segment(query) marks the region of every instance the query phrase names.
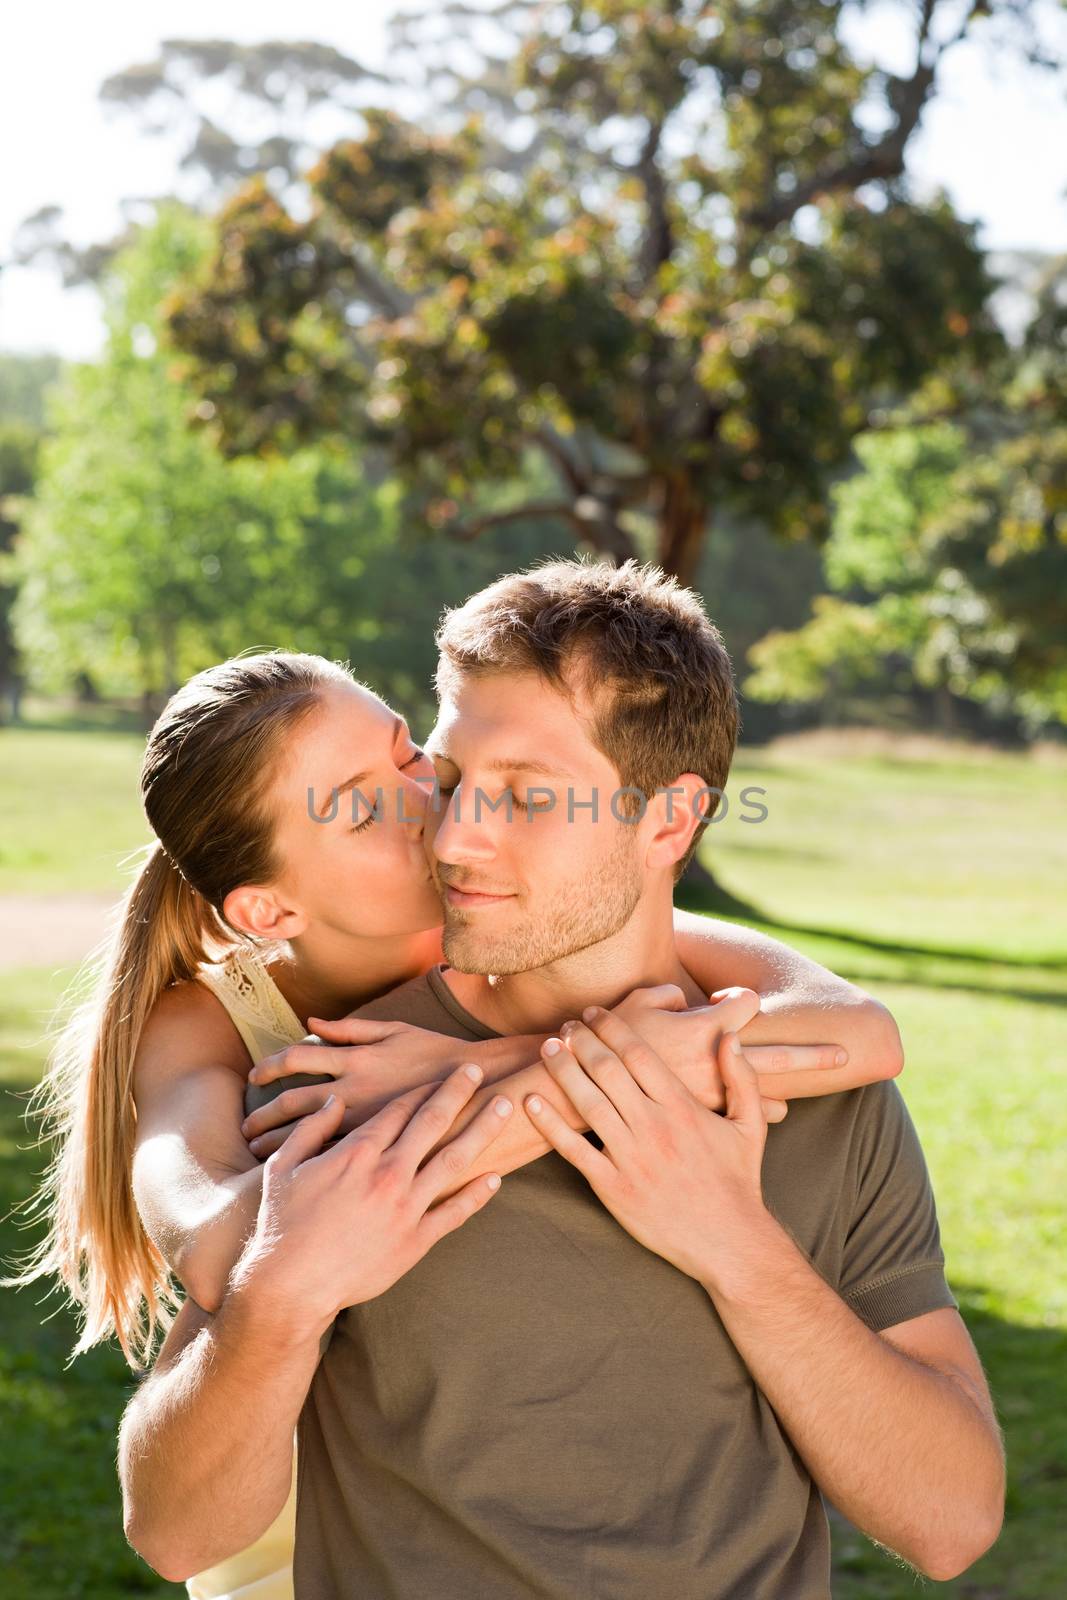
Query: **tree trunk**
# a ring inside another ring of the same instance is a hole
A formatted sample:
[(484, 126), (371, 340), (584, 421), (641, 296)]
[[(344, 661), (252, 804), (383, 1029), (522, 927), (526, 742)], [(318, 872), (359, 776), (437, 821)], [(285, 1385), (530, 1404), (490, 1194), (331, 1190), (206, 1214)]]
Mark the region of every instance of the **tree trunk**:
[(708, 506), (705, 496), (697, 490), (690, 472), (682, 467), (661, 478), (663, 494), (659, 515), (659, 564), (666, 573), (674, 575), (682, 585), (691, 586), (695, 580), (705, 537), (708, 518)]

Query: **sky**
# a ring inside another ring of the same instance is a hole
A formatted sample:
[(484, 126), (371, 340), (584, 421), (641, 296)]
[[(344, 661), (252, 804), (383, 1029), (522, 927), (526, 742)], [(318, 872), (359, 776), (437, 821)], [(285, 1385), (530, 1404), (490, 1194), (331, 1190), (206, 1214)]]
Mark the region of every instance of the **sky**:
[[(105, 238), (118, 229), (120, 197), (163, 192), (173, 184), (173, 158), (162, 144), (134, 131), (129, 120), (106, 114), (96, 98), (99, 85), (110, 73), (156, 55), (162, 38), (312, 39), (330, 44), (370, 66), (384, 64), (384, 19), (398, 8), (398, 0), (256, 0), (255, 5), (213, 0), (101, 0), (91, 7), (82, 0), (38, 0), (0, 23), (0, 261), (21, 221), (47, 203), (64, 207), (68, 235), (81, 245)], [(980, 222), (980, 241), (986, 248), (1067, 252), (1067, 13), (1049, 0), (1040, 0), (1043, 37), (1066, 71), (1049, 75), (965, 42), (945, 60), (940, 97), (929, 107), (909, 152), (909, 171), (920, 189), (945, 188), (961, 216)], [(90, 358), (99, 351), (103, 331), (94, 290), (63, 291), (53, 275), (41, 269), (12, 269), (0, 274), (0, 350), (52, 350), (72, 359)], [(898, 69), (908, 64), (906, 6), (877, 0), (851, 23), (850, 37), (858, 53)]]

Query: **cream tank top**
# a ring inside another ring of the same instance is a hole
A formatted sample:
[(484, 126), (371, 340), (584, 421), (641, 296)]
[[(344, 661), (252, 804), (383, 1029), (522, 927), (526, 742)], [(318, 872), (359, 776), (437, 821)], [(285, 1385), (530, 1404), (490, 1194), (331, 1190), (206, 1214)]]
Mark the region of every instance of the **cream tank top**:
[[(200, 966), (198, 978), (224, 1006), (246, 1046), (253, 1063), (307, 1036), (307, 1031), (272, 980), (265, 957), (258, 949), (238, 947), (218, 962)], [(292, 1565), (295, 1534), (296, 1477), (295, 1468), (289, 1497), (279, 1517), (249, 1548), (186, 1581), (189, 1600), (294, 1600)]]

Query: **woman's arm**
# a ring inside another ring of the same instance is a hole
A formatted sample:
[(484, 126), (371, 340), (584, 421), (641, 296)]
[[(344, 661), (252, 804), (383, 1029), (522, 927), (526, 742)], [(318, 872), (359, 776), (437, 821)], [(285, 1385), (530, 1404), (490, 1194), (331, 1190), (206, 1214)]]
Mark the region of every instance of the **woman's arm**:
[(145, 1229), (192, 1300), (210, 1312), (219, 1306), (229, 1273), (254, 1222), (260, 1198), (262, 1169), (240, 1132), (249, 1053), (220, 1003), (201, 985), (189, 981), (162, 994), (145, 1027), (134, 1064), (134, 1094), (137, 1118), (132, 1174), (134, 1196)]
[(834, 1043), (847, 1051), (848, 1062), (808, 1075), (774, 1070), (773, 1057), (760, 1063), (760, 1089), (765, 1095), (790, 1099), (832, 1093), (897, 1076), (905, 1064), (899, 1031), (890, 1011), (870, 995), (779, 940), (737, 924), (675, 909), (674, 920), (677, 947), (682, 963), (702, 989), (710, 994), (733, 984), (753, 989), (761, 996), (761, 1010), (739, 1031), (746, 1047)]
[[(293, 1119), (315, 1110), (332, 1088), (340, 1089), (350, 1108), (349, 1126), (358, 1125), (395, 1094), (446, 1075), (461, 1059), (475, 1059), (485, 1071), (486, 1089), (495, 1084), (516, 1096), (537, 1090), (552, 1098), (553, 1086), (537, 1056), (540, 1036), (469, 1043), (411, 1029), (389, 1035), (378, 1045), (333, 1050), (319, 1046), (290, 1046), (288, 1071), (308, 1071), (315, 1059), (296, 1061), (296, 1052), (320, 1051), (332, 1074), (365, 1052), (343, 1083), (340, 1075), (326, 1086), (285, 1091), (284, 1112), (274, 1105), (245, 1125), (246, 1133), (273, 1130), (254, 1154), (242, 1133), (248, 1054), (220, 1003), (199, 984), (184, 984), (168, 992), (156, 1006), (139, 1050), (135, 1078), (138, 1124), (134, 1171), (134, 1193), (148, 1232), (191, 1297), (208, 1311), (219, 1306), (230, 1270), (250, 1230), (261, 1192), (261, 1160), (282, 1142)], [(770, 1101), (837, 1092), (898, 1074), (903, 1064), (899, 1033), (889, 1011), (870, 996), (779, 941), (733, 924), (676, 910), (675, 921), (680, 958), (702, 989), (709, 993), (734, 985), (756, 990), (762, 1009), (738, 1028), (746, 1045), (758, 1047), (761, 1092)], [(827, 1034), (850, 1055), (846, 1066), (804, 1071), (785, 1055), (779, 1071), (768, 1047), (827, 1043)], [(511, 1159), (498, 1169), (507, 1173), (549, 1149), (519, 1116), (505, 1143), (514, 1143)], [(716, 1108), (721, 1086), (711, 1080), (709, 1065), (708, 1103)], [(368, 1051), (383, 1054), (373, 1072)]]

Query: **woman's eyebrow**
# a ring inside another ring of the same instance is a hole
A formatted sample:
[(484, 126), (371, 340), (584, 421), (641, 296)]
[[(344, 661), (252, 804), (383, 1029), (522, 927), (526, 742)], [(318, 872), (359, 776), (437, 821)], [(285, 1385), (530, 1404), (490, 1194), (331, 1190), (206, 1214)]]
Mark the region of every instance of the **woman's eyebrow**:
[[(317, 815), (322, 816), (326, 810), (334, 801), (335, 791), (337, 797), (365, 782), (372, 774), (372, 769), (368, 769), (347, 779), (341, 783), (331, 787), (328, 799)], [(392, 729), (392, 740), (394, 744), (399, 732), (407, 728), (403, 718), (395, 714)]]

